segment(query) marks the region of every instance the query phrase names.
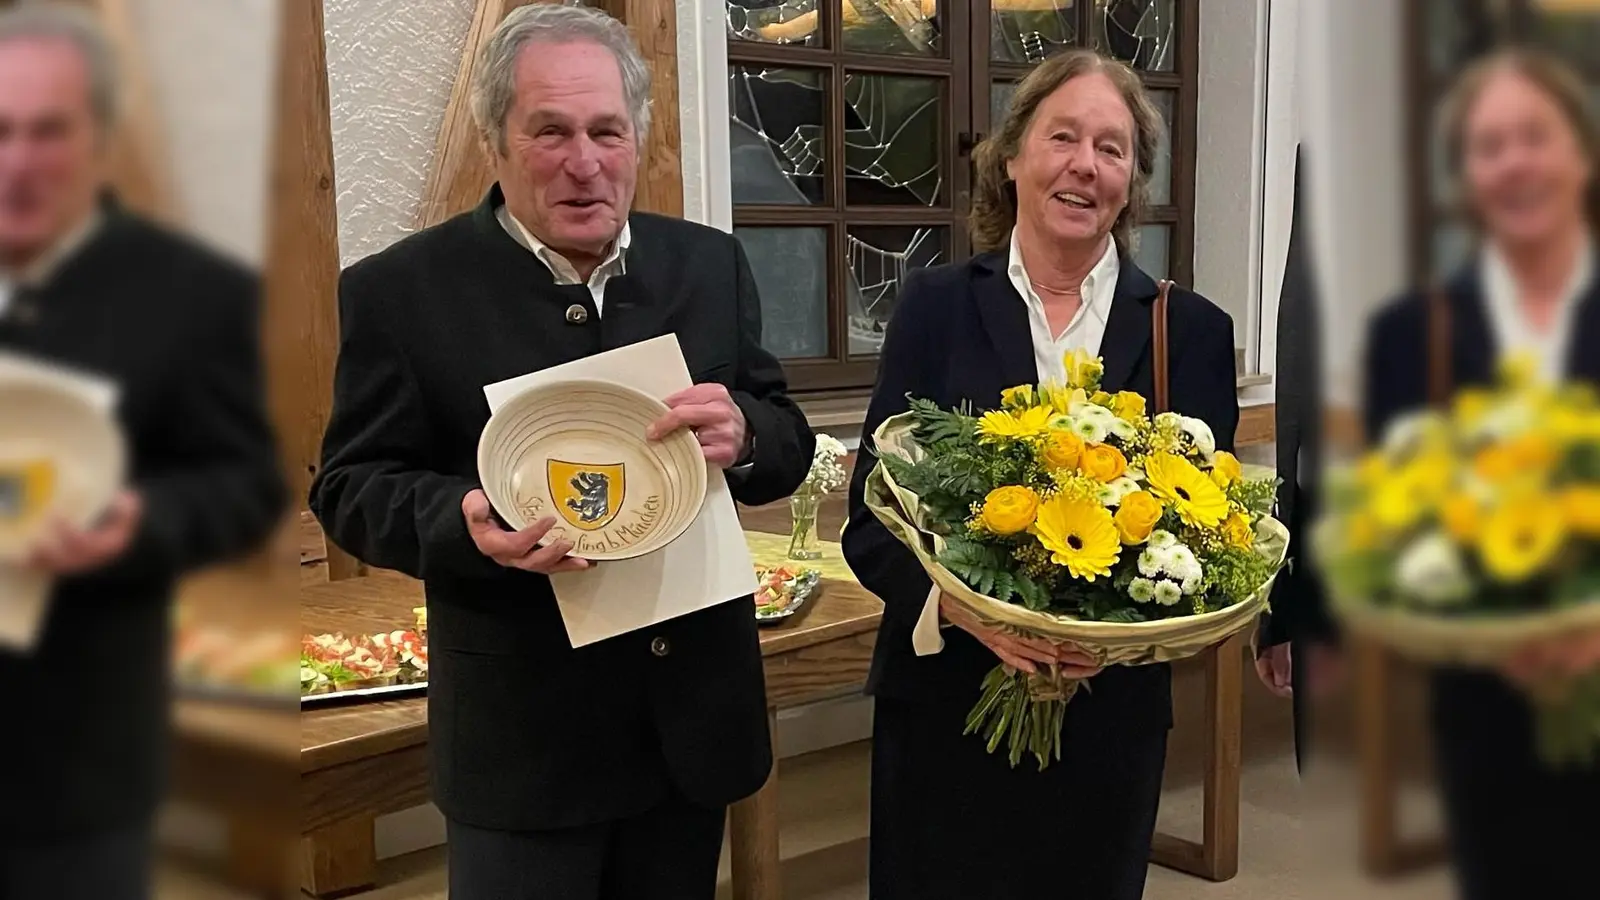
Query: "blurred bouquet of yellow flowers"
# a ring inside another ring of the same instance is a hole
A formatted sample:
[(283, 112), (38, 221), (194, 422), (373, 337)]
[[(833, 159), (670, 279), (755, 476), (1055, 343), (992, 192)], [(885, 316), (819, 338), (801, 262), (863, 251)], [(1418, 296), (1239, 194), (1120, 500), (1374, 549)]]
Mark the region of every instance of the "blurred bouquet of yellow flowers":
[[(1160, 663), (1193, 655), (1253, 625), (1286, 552), (1287, 532), (1270, 515), (1278, 487), (1275, 477), (1250, 477), (1235, 456), (1219, 449), (1205, 422), (1169, 412), (1148, 416), (1145, 398), (1135, 393), (1101, 391), (1102, 362), (1076, 352), (1066, 358), (1067, 383), (1017, 386), (1003, 392), (1000, 407), (980, 414), (913, 399), (908, 413), (888, 419), (873, 435), (879, 461), (867, 484), (867, 504), (896, 536), (916, 553), (937, 586), (988, 626), (1076, 647), (1105, 665)], [(999, 668), (985, 682), (967, 730), (985, 734), (991, 753), (1007, 742), (1012, 766), (1029, 750), (1042, 768), (1059, 755), (1060, 724), (1076, 685), (1053, 673), (1029, 676)]]
[[(1387, 645), (1402, 655), (1429, 664), (1501, 667), (1530, 645), (1600, 629), (1600, 403), (1586, 386), (1548, 384), (1535, 379), (1526, 359), (1507, 361), (1493, 385), (1461, 391), (1447, 408), (1416, 413), (1396, 421), (1363, 458), (1329, 476), (1323, 516), (1315, 528), (1315, 553), (1345, 627)], [(1550, 763), (1581, 762), (1600, 752), (1600, 673), (1591, 673), (1539, 688), (1541, 750)]]

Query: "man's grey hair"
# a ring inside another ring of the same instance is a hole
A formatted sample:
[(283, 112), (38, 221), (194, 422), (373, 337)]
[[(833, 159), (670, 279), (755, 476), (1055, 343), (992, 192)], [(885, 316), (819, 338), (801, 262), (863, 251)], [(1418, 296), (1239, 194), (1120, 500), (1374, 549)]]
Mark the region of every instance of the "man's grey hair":
[(483, 137), (503, 155), (506, 151), (506, 120), (515, 102), (515, 66), (522, 49), (533, 43), (557, 44), (588, 40), (609, 49), (619, 66), (624, 94), (637, 144), (642, 147), (650, 124), (651, 73), (625, 26), (600, 9), (552, 3), (536, 3), (513, 10), (493, 32), (481, 50), (471, 85), (470, 102), (473, 118)]
[(88, 71), (90, 102), (95, 119), (102, 129), (109, 129), (115, 124), (120, 111), (119, 66), (116, 49), (97, 16), (83, 7), (58, 2), (24, 3), (0, 10), (0, 44), (16, 40), (49, 39), (68, 41), (81, 53)]

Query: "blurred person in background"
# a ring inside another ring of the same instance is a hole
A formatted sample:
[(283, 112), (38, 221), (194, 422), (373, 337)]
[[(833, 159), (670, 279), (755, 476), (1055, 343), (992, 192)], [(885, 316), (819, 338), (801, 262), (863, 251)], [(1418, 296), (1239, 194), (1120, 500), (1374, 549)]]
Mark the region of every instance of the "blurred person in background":
[[(1449, 364), (1452, 387), (1488, 384), (1504, 353), (1535, 354), (1545, 377), (1600, 383), (1600, 302), (1594, 234), (1600, 203), (1595, 167), (1600, 135), (1583, 82), (1561, 63), (1535, 52), (1505, 49), (1483, 59), (1461, 74), (1440, 113), (1441, 139), (1466, 214), (1480, 238), (1475, 255), (1440, 287), (1447, 307), (1451, 340)], [(1574, 634), (1566, 639), (1529, 648), (1505, 673), (1447, 670), (1435, 673), (1432, 688), (1432, 724), (1453, 859), (1466, 900), (1501, 900), (1574, 895), (1571, 890), (1592, 878), (1593, 855), (1600, 842), (1600, 768), (1553, 771), (1538, 761), (1530, 706), (1515, 685), (1552, 670), (1575, 672), (1600, 664), (1600, 634)], [(1365, 423), (1368, 440), (1380, 440), (1388, 423), (1429, 403), (1429, 289), (1400, 297), (1377, 314), (1369, 327), (1365, 373)]]
[(37, 644), (30, 651), (0, 650), (0, 682), (6, 686), (6, 746), (0, 788), (10, 810), (0, 825), (0, 898), (136, 898), (148, 896), (154, 817), (164, 792), (168, 721), (169, 605), (176, 577), (185, 571), (254, 549), (278, 522), (285, 498), (265, 406), (259, 361), (256, 279), (246, 270), (119, 207), (107, 188), (108, 148), (115, 127), (118, 77), (110, 44), (95, 18), (70, 6), (34, 5), (0, 12), (0, 351), (52, 363), (112, 382), (119, 392), (114, 412), (128, 447), (129, 482), (97, 523), (84, 531), (57, 524), (25, 564), (55, 580), (51, 604)]
[(671, 411), (651, 428), (653, 437), (690, 427), (738, 502), (756, 506), (789, 496), (810, 471), (815, 440), (776, 360), (761, 344), (760, 299), (741, 245), (724, 232), (681, 220), (631, 211), (649, 119), (650, 72), (625, 26), (597, 9), (536, 3), (511, 12), (485, 42), (471, 88), (473, 113), (496, 181), (478, 206), (349, 267), (339, 281), (341, 342), (332, 407), (311, 504), (329, 539), (360, 559), (424, 581), (431, 657), (428, 697), (434, 794), (447, 820), (450, 896), (459, 900), (649, 900), (711, 900), (728, 805), (759, 790), (773, 766), (761, 658), (749, 596), (574, 649), (548, 576), (590, 568), (566, 537), (539, 545), (556, 521), (550, 516), (514, 533), (496, 518), (479, 482), (477, 442), (490, 416), (482, 386), (663, 335), (676, 334), (696, 385), (665, 400)]
[[(1113, 666), (1102, 672), (1074, 648), (1009, 636), (942, 602), (916, 557), (865, 506), (863, 489), (877, 458), (865, 444), (853, 475), (842, 551), (860, 582), (886, 604), (867, 688), (876, 699), (873, 740), (870, 877), (873, 900), (1059, 897), (1134, 900), (1143, 894), (1172, 719), (1170, 666)], [(1135, 264), (1130, 243), (1144, 209), (1161, 121), (1137, 74), (1091, 50), (1071, 50), (1051, 58), (1022, 80), (1002, 128), (978, 148), (971, 229), (976, 256), (966, 262), (912, 271), (889, 327), (863, 434), (908, 409), (908, 395), (947, 407), (997, 408), (1003, 390), (1016, 385), (1067, 381), (1062, 357), (1074, 349), (1104, 359), (1103, 389), (1154, 397), (1152, 309), (1159, 283)], [(1025, 672), (1056, 665), (1066, 677), (1090, 679), (1067, 707), (1060, 760), (1041, 772), (1027, 764), (1012, 769), (1005, 753), (989, 754), (982, 739), (962, 732), (979, 687), (997, 660)], [(1175, 286), (1169, 291), (1170, 406), (1209, 425), (1219, 450), (1232, 450), (1238, 416), (1232, 318), (1200, 294)], [(938, 615), (945, 636), (943, 649), (925, 654), (912, 643), (916, 624), (923, 615)], [(1018, 849), (1021, 835), (1059, 835), (1049, 851)]]

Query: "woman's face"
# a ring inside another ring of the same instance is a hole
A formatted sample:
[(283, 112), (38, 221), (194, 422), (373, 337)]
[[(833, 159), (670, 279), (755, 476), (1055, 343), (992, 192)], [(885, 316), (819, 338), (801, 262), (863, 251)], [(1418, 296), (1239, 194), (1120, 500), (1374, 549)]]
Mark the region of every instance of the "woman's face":
[(1098, 72), (1072, 78), (1043, 100), (1036, 109), (1021, 142), (1017, 156), (1007, 162), (1007, 173), (1016, 185), (1019, 225), (1052, 242), (1097, 242), (1109, 234), (1129, 199), (1129, 190), (1134, 168), (1135, 128), (1132, 114), (1111, 79)]
[(1462, 149), (1463, 176), (1469, 201), (1492, 240), (1512, 245), (1549, 240), (1583, 222), (1586, 193), (1593, 168), (1569, 119), (1555, 100), (1524, 75), (1508, 71), (1493, 76), (1483, 88), (1464, 121)]

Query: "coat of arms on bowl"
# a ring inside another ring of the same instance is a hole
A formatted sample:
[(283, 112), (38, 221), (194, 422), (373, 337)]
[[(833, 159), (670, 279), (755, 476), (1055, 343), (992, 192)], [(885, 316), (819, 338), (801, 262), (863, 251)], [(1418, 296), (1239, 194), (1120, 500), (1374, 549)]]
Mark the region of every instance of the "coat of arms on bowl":
[(0, 523), (17, 524), (32, 518), (46, 505), (55, 485), (55, 468), (47, 461), (30, 461), (18, 463), (0, 462)]
[(620, 463), (598, 465), (574, 463), (551, 459), (547, 461), (547, 472), (551, 495), (563, 520), (581, 531), (597, 531), (603, 529), (612, 522), (621, 510), (625, 495), (625, 478), (624, 465)]

